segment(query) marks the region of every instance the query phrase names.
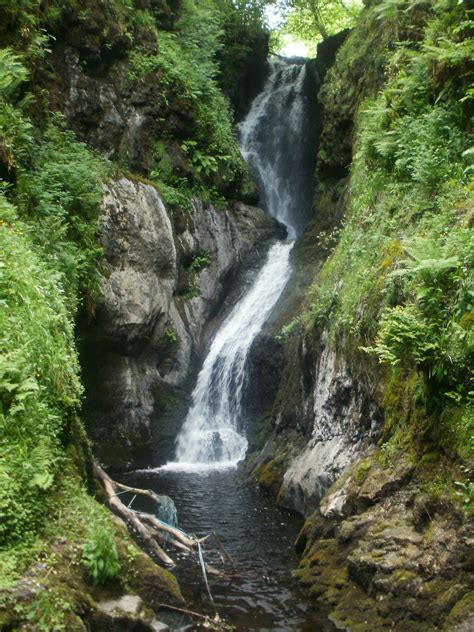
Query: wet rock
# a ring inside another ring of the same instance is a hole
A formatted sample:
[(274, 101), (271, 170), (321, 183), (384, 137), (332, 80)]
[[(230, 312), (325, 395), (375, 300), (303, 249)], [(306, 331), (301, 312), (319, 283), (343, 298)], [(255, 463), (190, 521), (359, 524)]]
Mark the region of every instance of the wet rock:
[(171, 222), (162, 201), (156, 190), (150, 186), (138, 186), (128, 180), (122, 179), (106, 191), (101, 219), (102, 242), (108, 265), (108, 275), (103, 280), (101, 289), (103, 298), (98, 315), (98, 322), (103, 340), (112, 340), (119, 343), (121, 348), (129, 352), (141, 341), (149, 338), (160, 316), (168, 312), (172, 296), (177, 269), (177, 255)]
[(400, 458), (394, 468), (383, 468), (372, 455), (347, 468), (342, 475), (321, 501), (319, 511), (324, 517), (344, 517), (363, 510), (401, 487), (407, 482), (413, 472), (414, 466), (409, 458)]
[(141, 552), (131, 560), (126, 558), (129, 554), (125, 544), (121, 544), (118, 550), (120, 558), (126, 560), (125, 568), (127, 575), (127, 590), (141, 598), (150, 610), (157, 612), (161, 603), (172, 604), (178, 606), (182, 606), (184, 602), (176, 577), (170, 572), (157, 565), (149, 556)]
[(229, 42), (230, 46), (226, 46), (225, 33), (223, 49), (217, 54), (221, 67), (221, 73), (219, 77), (219, 82), (224, 92), (230, 100), (235, 112), (236, 120), (241, 121), (246, 114), (252, 101), (261, 90), (268, 73), (268, 67), (269, 37), (268, 32), (252, 30), (245, 32), (246, 52), (242, 51), (242, 55), (237, 64), (233, 52), (232, 43)]
[(449, 614), (444, 629), (447, 630), (452, 630), (458, 632), (467, 632), (473, 629), (474, 623), (474, 591), (470, 591), (454, 605)]
[(119, 599), (100, 602), (96, 605), (98, 610), (108, 615), (111, 615), (115, 613), (120, 612), (131, 615), (139, 614), (143, 610), (144, 604), (140, 597), (136, 595), (125, 595)]
[(282, 341), (278, 340), (273, 336), (261, 332), (256, 337), (249, 352), (246, 375), (246, 379), (244, 383), (242, 400), (245, 404), (244, 416), (245, 420), (245, 433), (249, 443), (249, 452), (262, 448), (268, 433), (265, 425), (267, 412), (276, 398), (284, 359), (284, 347)]
[[(304, 553), (296, 577), (314, 594), (334, 607), (331, 617), (341, 626), (356, 630), (377, 629), (436, 630), (449, 629), (466, 618), (472, 605), (469, 595), (473, 585), (468, 550), (470, 524), (459, 517), (455, 507), (446, 501), (421, 494), (414, 468), (407, 455), (392, 464), (381, 465), (380, 455), (375, 451), (369, 456), (351, 465), (326, 493), (318, 510), (307, 520), (299, 539), (299, 546), (304, 545)], [(430, 518), (421, 529), (417, 519), (420, 504), (430, 512)]]
[(107, 630), (119, 632), (167, 632), (170, 627), (154, 618), (152, 612), (146, 608), (144, 603), (138, 595), (125, 595), (118, 599), (100, 602), (96, 603), (97, 611), (92, 620), (92, 630)]
[(460, 624), (452, 628), (452, 632), (471, 632), (474, 627), (474, 615), (471, 615), (467, 620)]
[[(347, 465), (365, 453), (376, 436), (379, 415), (375, 403), (370, 401), (346, 362), (329, 345), (324, 342), (314, 368), (314, 386), (301, 404), (312, 421), (311, 437), (303, 451), (289, 465), (285, 473), (279, 498), (282, 505), (305, 514), (315, 506), (332, 483)], [(343, 511), (344, 499), (336, 495), (330, 499), (327, 511), (339, 513)]]

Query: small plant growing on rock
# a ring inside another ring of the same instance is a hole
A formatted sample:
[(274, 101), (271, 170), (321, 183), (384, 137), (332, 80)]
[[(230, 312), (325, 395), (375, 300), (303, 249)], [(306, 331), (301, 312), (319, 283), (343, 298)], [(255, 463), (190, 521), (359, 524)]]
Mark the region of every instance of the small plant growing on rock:
[(183, 295), (183, 299), (185, 300), (189, 300), (193, 298), (197, 297), (201, 295), (201, 289), (198, 283), (191, 283), (185, 293)]
[(165, 333), (167, 339), (169, 343), (174, 344), (177, 342), (177, 335), (175, 331), (171, 328), (168, 328)]
[(192, 273), (196, 273), (202, 269), (208, 266), (211, 262), (211, 257), (209, 253), (204, 251), (196, 256), (194, 256), (188, 270)]
[(120, 565), (117, 550), (112, 535), (104, 528), (97, 530), (91, 530), (86, 541), (83, 545), (82, 563), (88, 571), (94, 585), (106, 583), (108, 580), (116, 578), (120, 572)]

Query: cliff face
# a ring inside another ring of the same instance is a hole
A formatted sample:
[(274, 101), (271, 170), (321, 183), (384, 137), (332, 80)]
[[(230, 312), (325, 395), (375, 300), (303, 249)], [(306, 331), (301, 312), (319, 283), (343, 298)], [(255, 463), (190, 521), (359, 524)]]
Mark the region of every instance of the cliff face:
[[(84, 418), (98, 457), (109, 467), (120, 468), (161, 463), (172, 457), (174, 442), (187, 406), (187, 398), (205, 346), (204, 331), (227, 295), (237, 287), (239, 269), (257, 264), (272, 239), (283, 233), (257, 208), (233, 200), (258, 203), (258, 191), (249, 178), (232, 133), (231, 112), (219, 86), (231, 101), (237, 117), (242, 115), (265, 79), (268, 36), (261, 28), (242, 25), (236, 11), (208, 16), (209, 8), (201, 10), (197, 3), (164, 2), (141, 3), (137, 14), (112, 2), (92, 4), (84, 13), (64, 6), (52, 28), (55, 34), (50, 60), (52, 74), (41, 73), (39, 79), (48, 92), (52, 109), (62, 111), (67, 124), (80, 139), (118, 165), (125, 177), (108, 185), (101, 209), (101, 239), (106, 261), (95, 318), (80, 318), (83, 373), (86, 390)], [(201, 58), (193, 42), (202, 29)], [(235, 59), (216, 40), (230, 41)], [(235, 28), (243, 40), (235, 45)], [(108, 25), (102, 32), (96, 25), (103, 21)], [(209, 202), (216, 197), (219, 208)]]
[(293, 410), (288, 410), (284, 404), (279, 412), (281, 418), (295, 415), (306, 422), (308, 440), (303, 449), (291, 462), (283, 477), (283, 482), (278, 501), (285, 506), (305, 514), (318, 505), (329, 484), (336, 479), (350, 462), (361, 457), (377, 438), (381, 414), (370, 391), (372, 384), (343, 353), (339, 354), (329, 343), (327, 332), (323, 332), (322, 338), (316, 350), (310, 355), (303, 340), (301, 348), (301, 361), (309, 367), (308, 391), (300, 390), (300, 396)]
[[(3, 48), (0, 69), (0, 174), (7, 184), (0, 193), (2, 254), (10, 259), (0, 267), (7, 337), (1, 401), (6, 449), (0, 458), (4, 481), (1, 534), (2, 589), (7, 588), (0, 624), (83, 629), (95, 609), (90, 580), (77, 563), (91, 531), (105, 531), (125, 570), (117, 594), (132, 588), (154, 603), (181, 598), (174, 580), (136, 551), (125, 533), (86, 492), (92, 459), (78, 417), (82, 395), (72, 327), (80, 297), (94, 288), (96, 196), (104, 184), (99, 233), (105, 256), (100, 273), (101, 297), (79, 319), (86, 401), (83, 413), (100, 460), (115, 468), (162, 462), (169, 457), (190, 388), (212, 329), (239, 288), (241, 273), (258, 261), (281, 230), (253, 205), (258, 196), (238, 155), (230, 113), (215, 76), (241, 117), (263, 79), (267, 40), (262, 32), (239, 36), (239, 64), (218, 42), (218, 36), (197, 2), (147, 0), (131, 3), (106, 0), (99, 2), (2, 3), (0, 26)], [(318, 125), (311, 132), (318, 151), (313, 219), (294, 249), (295, 274), (271, 322), (254, 344), (247, 386), (251, 418), (249, 467), (261, 487), (271, 490), (283, 505), (304, 514), (307, 520), (297, 543), (303, 557), (296, 575), (313, 595), (330, 603), (336, 623), (349, 629), (447, 630), (472, 627), (472, 565), (469, 558), (472, 485), (468, 478), (473, 417), (469, 379), (472, 362), (472, 187), (466, 182), (472, 170), (472, 24), (467, 2), (447, 1), (436, 3), (369, 3), (354, 31), (326, 41), (309, 67)], [(42, 541), (45, 562), (37, 560), (38, 536)], [(106, 164), (91, 147), (115, 164)], [(205, 39), (195, 47), (196, 32)]]
[(270, 438), (262, 450), (251, 458), (250, 466), (260, 484), (278, 494), (278, 502), (285, 507), (305, 515), (310, 514), (318, 506), (326, 491), (350, 463), (365, 455), (368, 449), (376, 443), (381, 433), (382, 412), (381, 389), (378, 382), (377, 369), (357, 352), (331, 343), (327, 330), (300, 335), (287, 343), (281, 364), (281, 382), (272, 408)]
[(174, 442), (187, 407), (187, 395), (200, 364), (206, 341), (205, 331), (245, 267), (257, 264), (271, 242), (279, 233), (278, 225), (260, 209), (237, 203), (223, 211), (195, 199), (191, 212), (167, 210), (154, 186), (123, 178), (110, 184), (103, 201), (100, 233), (106, 261), (101, 283), (101, 296), (94, 320), (89, 324), (84, 323), (82, 360), (86, 390), (85, 421), (99, 458), (111, 469), (160, 463), (173, 456)]

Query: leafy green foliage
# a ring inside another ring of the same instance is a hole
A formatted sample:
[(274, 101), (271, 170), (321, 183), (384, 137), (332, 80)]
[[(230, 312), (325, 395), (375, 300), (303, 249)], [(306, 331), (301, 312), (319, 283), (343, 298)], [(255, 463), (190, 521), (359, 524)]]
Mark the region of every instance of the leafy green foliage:
[(189, 271), (192, 273), (196, 273), (203, 268), (208, 266), (211, 261), (211, 257), (209, 253), (204, 251), (197, 255), (194, 256), (189, 267)]
[(150, 176), (160, 192), (166, 204), (172, 208), (176, 206), (189, 213), (193, 212), (192, 198), (194, 193), (185, 178), (170, 177), (167, 183), (162, 180), (162, 174), (156, 171), (152, 171)]
[(18, 538), (27, 539), (32, 536), (43, 516), (41, 504), (45, 493), (51, 486), (59, 463), (61, 435), (66, 425), (67, 416), (78, 406), (83, 391), (78, 378), (79, 368), (74, 344), (72, 319), (65, 306), (59, 274), (54, 274), (37, 253), (28, 235), (28, 228), (18, 220), (14, 209), (0, 194), (0, 360), (0, 473), (3, 483), (3, 491), (0, 501), (0, 546)]
[[(462, 178), (464, 169), (463, 161), (459, 159), (465, 148), (466, 139), (460, 125), (461, 119), (459, 108), (438, 106), (427, 108), (425, 112), (414, 115), (408, 114), (398, 118), (389, 128), (383, 120), (378, 123), (382, 126), (382, 131), (378, 128), (376, 136), (371, 138), (367, 133), (364, 137), (363, 151), (386, 165), (387, 169), (393, 170), (394, 174), (399, 180), (415, 182), (429, 192), (435, 190), (441, 181), (449, 178), (458, 179)], [(374, 112), (381, 112), (377, 108), (379, 102), (376, 103)], [(393, 111), (389, 108), (386, 112), (387, 117)]]
[[(441, 383), (449, 383), (458, 389), (457, 394), (461, 398), (464, 385), (464, 377), (468, 374), (474, 351), (474, 330), (466, 321), (466, 315), (470, 314), (474, 301), (474, 289), (472, 283), (472, 270), (474, 263), (474, 241), (468, 227), (459, 229), (447, 237), (441, 250), (437, 243), (420, 238), (405, 248), (411, 258), (399, 262), (400, 268), (393, 271), (387, 279), (403, 279), (403, 288), (410, 301), (402, 305), (387, 308), (382, 315), (375, 350), (382, 362), (393, 365), (410, 360), (425, 368), (429, 376)], [(456, 397), (455, 392), (451, 392), (450, 397)]]
[(222, 31), (220, 39), (221, 46), (217, 53), (217, 59), (219, 67), (218, 81), (227, 95), (235, 92), (239, 82), (251, 63), (256, 50), (264, 49), (268, 34), (265, 19), (265, 9), (268, 2), (261, 0), (245, 0), (237, 2), (233, 0), (214, 0), (214, 4), (219, 12), (219, 19)]
[(190, 300), (194, 298), (199, 297), (201, 294), (201, 289), (198, 283), (194, 281), (192, 282), (191, 282), (186, 290), (182, 295), (183, 300)]
[(0, 49), (0, 163), (4, 164), (8, 172), (17, 165), (18, 161), (25, 158), (31, 149), (33, 142), (32, 125), (25, 113), (26, 108), (30, 100), (28, 95), (19, 101), (17, 97), (18, 88), (28, 77), (28, 71), (11, 49)]
[[(395, 2), (376, 4), (364, 12), (365, 37), (369, 46), (380, 40), (379, 29), (386, 24), (394, 39), (386, 50), (386, 83), (375, 96), (366, 91), (357, 115), (356, 149), (351, 169), (351, 202), (335, 248), (317, 276), (309, 294), (310, 305), (301, 320), (308, 326), (327, 327), (333, 340), (350, 339), (351, 345), (375, 355), (392, 372), (422, 376), (427, 395), (423, 404), (431, 419), (438, 419), (439, 444), (452, 433), (451, 445), (467, 459), (463, 446), (473, 432), (462, 422), (454, 423), (458, 411), (469, 409), (472, 393), (472, 363), (474, 352), (473, 284), (474, 242), (470, 220), (474, 202), (470, 166), (470, 148), (474, 144), (469, 126), (468, 87), (473, 78), (472, 67), (466, 65), (468, 11), (456, 2), (434, 3)], [(365, 62), (363, 50), (353, 48), (361, 36), (358, 28), (341, 50), (322, 98), (337, 103), (354, 66)], [(450, 422), (443, 420), (444, 411), (449, 411)], [(397, 17), (394, 25), (392, 8)]]
[(31, 545), (45, 518), (49, 496), (57, 483), (57, 476), (64, 459), (64, 441), (79, 407), (82, 394), (73, 327), (80, 292), (93, 293), (97, 285), (96, 268), (100, 253), (96, 239), (98, 206), (104, 180), (110, 171), (107, 163), (92, 153), (69, 132), (62, 129), (61, 121), (53, 117), (42, 131), (35, 127), (27, 112), (33, 97), (21, 94), (22, 86), (29, 74), (19, 57), (8, 48), (0, 51), (0, 161), (16, 186), (0, 182), (0, 473), (3, 491), (0, 500), (0, 551), (6, 546)]
[(83, 546), (83, 551), (82, 562), (89, 574), (94, 584), (103, 584), (112, 579), (116, 578), (120, 572), (120, 565), (117, 551), (112, 534), (105, 529), (90, 531), (86, 541)]
[(317, 42), (354, 25), (356, 19), (362, 7), (362, 3), (358, 0), (350, 0), (343, 2), (339, 0), (276, 0), (276, 4), (284, 16), (284, 20), (279, 32), (292, 36), (295, 40), (307, 43), (314, 54)]
[(0, 91), (4, 98), (8, 98), (12, 97), (17, 89), (28, 77), (28, 71), (10, 49), (7, 48), (0, 50)]
[(169, 343), (175, 345), (173, 344), (177, 343), (178, 338), (176, 333), (172, 328), (168, 328), (165, 333), (167, 339)]
[(99, 203), (102, 196), (102, 184), (111, 171), (105, 160), (94, 154), (83, 144), (78, 142), (73, 133), (51, 125), (47, 130), (40, 145), (36, 150), (32, 164), (19, 170), (16, 198), (24, 220), (32, 226), (32, 236), (54, 268), (61, 273), (63, 286), (70, 306), (71, 314), (75, 311), (77, 296), (81, 293), (97, 294), (96, 268), (102, 253), (96, 238), (98, 227), (97, 220)]
[[(192, 135), (182, 140), (181, 149), (191, 164), (197, 184), (204, 182), (209, 187), (218, 183), (223, 186), (237, 178), (242, 178), (247, 171), (239, 152), (232, 128), (232, 118), (229, 105), (219, 88), (216, 78), (219, 71), (217, 56), (222, 47), (223, 31), (221, 27), (222, 16), (211, 0), (199, 3), (187, 0), (184, 4), (174, 32), (159, 31), (157, 37), (157, 53), (137, 49), (131, 52), (129, 78), (133, 81), (153, 75), (163, 87), (162, 97), (166, 103), (192, 119)], [(168, 172), (159, 170), (164, 165), (159, 161), (153, 177), (169, 186), (178, 188)]]

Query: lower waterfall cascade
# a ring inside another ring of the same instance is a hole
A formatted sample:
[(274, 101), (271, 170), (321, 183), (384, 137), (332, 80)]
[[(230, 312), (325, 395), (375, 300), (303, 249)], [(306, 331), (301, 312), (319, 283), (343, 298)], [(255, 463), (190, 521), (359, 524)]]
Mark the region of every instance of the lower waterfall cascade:
[(254, 339), (261, 330), (289, 280), (291, 272), (290, 255), (295, 239), (302, 231), (311, 201), (305, 181), (305, 172), (300, 163), (304, 154), (305, 132), (307, 125), (307, 111), (304, 90), (306, 68), (304, 64), (275, 59), (270, 62), (270, 74), (262, 91), (255, 99), (246, 118), (240, 125), (239, 131), (241, 152), (260, 188), (263, 208), (273, 217), (286, 226), (288, 239), (273, 245), (269, 250), (266, 261), (249, 289), (233, 308), (215, 335), (198, 377), (192, 396), (192, 404), (177, 440), (176, 462), (164, 466), (170, 468), (232, 466), (245, 457), (247, 442), (242, 430), (242, 396), (247, 358)]

